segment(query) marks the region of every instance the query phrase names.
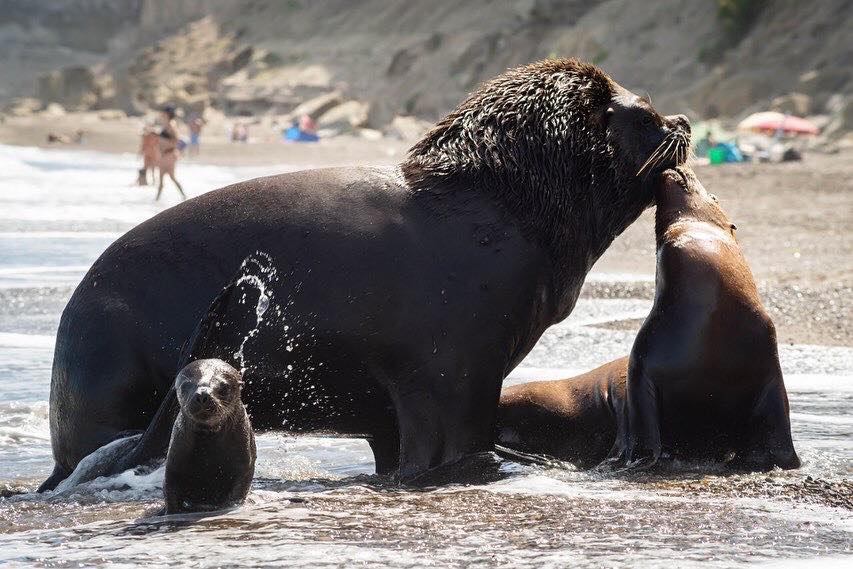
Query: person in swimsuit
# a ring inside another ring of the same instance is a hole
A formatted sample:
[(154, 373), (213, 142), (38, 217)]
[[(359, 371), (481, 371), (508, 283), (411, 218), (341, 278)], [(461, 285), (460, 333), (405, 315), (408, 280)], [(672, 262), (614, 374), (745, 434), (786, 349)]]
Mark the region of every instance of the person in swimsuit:
[(179, 154), (178, 147), (178, 140), (177, 125), (175, 119), (175, 108), (168, 104), (162, 111), (163, 126), (159, 135), (160, 160), (159, 161), (159, 184), (157, 194), (155, 200), (159, 200), (162, 192), (165, 176), (168, 175), (176, 186), (183, 200), (187, 199), (181, 185), (175, 178), (175, 169)]
[(139, 153), (143, 159), (143, 167), (140, 172), (139, 181), (139, 185), (148, 185), (148, 172), (151, 171), (151, 179), (153, 185), (156, 175), (156, 170), (160, 161), (160, 152), (159, 137), (156, 131), (150, 126), (146, 126), (143, 131)]

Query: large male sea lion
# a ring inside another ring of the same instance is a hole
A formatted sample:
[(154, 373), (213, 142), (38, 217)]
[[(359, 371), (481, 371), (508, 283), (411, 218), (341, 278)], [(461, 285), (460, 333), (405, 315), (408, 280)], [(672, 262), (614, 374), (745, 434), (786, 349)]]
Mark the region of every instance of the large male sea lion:
[[(55, 471), (41, 488), (50, 488), (68, 474), (82, 457), (128, 429), (146, 429), (175, 376), (180, 347), (218, 290), (248, 254), (259, 249), (270, 254), (280, 273), (268, 292), (281, 301), (286, 327), (254, 338), (266, 351), (265, 372), (279, 372), (274, 381), (247, 369), (244, 395), (255, 429), (329, 430), (370, 439), (379, 472), (396, 474), (404, 482), (473, 453), (490, 450), (501, 380), (529, 351), (546, 328), (571, 313), (586, 273), (609, 245), (653, 200), (651, 185), (636, 173), (652, 156), (655, 168), (671, 167), (685, 160), (689, 128), (684, 117), (661, 117), (646, 101), (625, 90), (594, 66), (571, 59), (551, 59), (512, 70), (484, 84), (421, 139), (398, 167), (311, 170), (252, 180), (211, 192), (165, 211), (133, 229), (110, 246), (87, 273), (65, 309), (59, 327), (52, 374), (50, 418)], [(322, 387), (323, 399), (295, 415), (284, 415), (280, 405), (298, 385)], [(231, 362), (231, 354), (210, 354)]]
[(545, 454), (589, 468), (610, 455), (616, 463), (630, 467), (651, 467), (663, 453), (679, 459), (721, 461), (734, 470), (762, 470), (800, 466), (791, 438), (787, 396), (778, 359), (775, 329), (760, 300), (753, 278), (735, 238), (735, 226), (689, 170), (665, 171), (656, 187), (656, 213), (657, 269), (655, 302), (636, 339), (629, 358), (621, 358), (576, 378), (516, 385), (502, 390), (497, 431), (497, 444), (526, 453)]

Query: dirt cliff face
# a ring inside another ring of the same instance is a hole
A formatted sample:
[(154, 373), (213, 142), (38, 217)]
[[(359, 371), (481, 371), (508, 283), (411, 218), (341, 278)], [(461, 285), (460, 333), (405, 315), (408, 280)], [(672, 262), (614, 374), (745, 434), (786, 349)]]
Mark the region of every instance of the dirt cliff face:
[(37, 88), (38, 78), (42, 75), (61, 68), (77, 66), (93, 66), (109, 57), (112, 38), (133, 31), (139, 6), (138, 0), (69, 0), (62, 2), (47, 0), (0, 0), (0, 52), (4, 53), (0, 61), (0, 102), (19, 96), (35, 95)]
[[(46, 0), (0, 0), (0, 12), (12, 14), (0, 23), (0, 45), (11, 49), (11, 56), (0, 64), (0, 73), (15, 76), (0, 94), (0, 99), (36, 92), (37, 78), (58, 67), (81, 66), (93, 68), (96, 95), (78, 97), (95, 107), (117, 106), (134, 113), (169, 100), (194, 107), (215, 106), (230, 114), (287, 113), (306, 100), (338, 91), (367, 105), (365, 124), (379, 128), (398, 114), (409, 114), (432, 120), (449, 110), (482, 80), (513, 66), (552, 55), (581, 57), (599, 65), (636, 92), (648, 92), (663, 112), (686, 112), (696, 117), (740, 115), (784, 96), (804, 108), (807, 114), (820, 113), (853, 93), (853, 46), (847, 37), (853, 26), (853, 3), (843, 0), (810, 3), (781, 0), (663, 0), (655, 3), (626, 0), (529, 0), (513, 2), (434, 0), (430, 2), (389, 2), (385, 0), (119, 0), (73, 0), (57, 4)], [(54, 92), (78, 92), (55, 78), (49, 84)], [(22, 45), (33, 46), (35, 36), (40, 38), (36, 52)], [(736, 10), (724, 17), (720, 6)]]

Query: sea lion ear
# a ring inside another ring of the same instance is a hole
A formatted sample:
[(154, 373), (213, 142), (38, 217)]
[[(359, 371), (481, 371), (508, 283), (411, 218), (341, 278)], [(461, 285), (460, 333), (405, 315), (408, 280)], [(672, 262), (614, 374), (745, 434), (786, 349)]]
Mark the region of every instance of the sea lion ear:
[(608, 105), (604, 111), (602, 115), (601, 123), (604, 130), (605, 130), (609, 127), (610, 121), (612, 117), (615, 113), (615, 109), (612, 105)]

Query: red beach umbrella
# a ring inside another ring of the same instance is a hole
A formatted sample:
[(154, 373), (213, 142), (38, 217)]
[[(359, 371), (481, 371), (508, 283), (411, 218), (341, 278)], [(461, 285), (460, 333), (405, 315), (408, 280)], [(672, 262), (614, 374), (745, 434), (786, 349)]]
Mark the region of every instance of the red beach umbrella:
[(781, 130), (788, 133), (801, 134), (818, 134), (820, 129), (807, 120), (802, 118), (777, 112), (759, 112), (751, 115), (739, 123), (738, 130), (761, 131), (769, 131), (773, 132)]

